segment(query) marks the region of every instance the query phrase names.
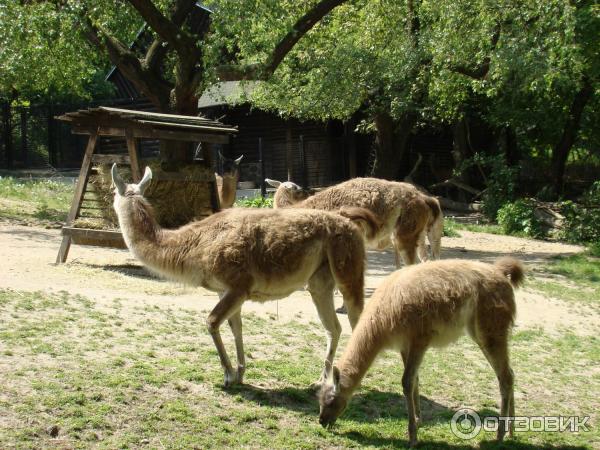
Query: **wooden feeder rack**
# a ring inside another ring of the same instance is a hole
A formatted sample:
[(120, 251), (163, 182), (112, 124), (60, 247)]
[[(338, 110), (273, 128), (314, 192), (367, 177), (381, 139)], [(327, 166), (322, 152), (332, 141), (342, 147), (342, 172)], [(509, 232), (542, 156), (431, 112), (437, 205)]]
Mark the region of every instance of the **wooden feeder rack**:
[[(72, 132), (76, 134), (89, 135), (73, 199), (65, 225), (62, 229), (63, 236), (56, 263), (64, 263), (67, 258), (71, 243), (116, 248), (126, 248), (121, 232), (74, 227), (73, 223), (79, 216), (90, 174), (93, 164), (130, 164), (133, 181), (138, 182), (142, 176), (139, 160), (137, 139), (170, 140), (193, 142), (200, 142), (208, 144), (228, 144), (233, 134), (237, 133), (237, 128), (200, 117), (165, 114), (105, 107), (98, 107), (66, 113), (55, 118), (72, 125)], [(128, 154), (95, 154), (98, 138), (103, 136), (119, 137), (125, 138)], [(218, 197), (213, 173), (211, 179), (201, 180), (207, 182), (210, 190), (211, 208), (213, 212), (219, 210)]]

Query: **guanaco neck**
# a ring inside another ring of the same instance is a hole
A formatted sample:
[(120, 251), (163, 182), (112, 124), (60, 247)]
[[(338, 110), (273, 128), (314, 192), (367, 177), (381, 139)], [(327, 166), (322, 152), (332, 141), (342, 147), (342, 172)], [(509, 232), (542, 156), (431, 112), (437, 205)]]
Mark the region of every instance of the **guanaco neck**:
[(144, 198), (139, 195), (125, 195), (120, 198), (118, 206), (116, 210), (119, 223), (124, 239), (128, 247), (139, 257), (146, 259), (143, 250), (149, 250), (149, 248), (159, 246), (162, 235), (162, 230), (160, 226), (156, 221), (151, 207)]
[(385, 344), (385, 337), (380, 335), (371, 325), (370, 320), (360, 320), (352, 335), (346, 348), (342, 356), (336, 365), (340, 371), (340, 385), (342, 393), (349, 395), (359, 386), (366, 373)]
[(223, 174), (221, 183), (219, 191), (219, 196), (220, 204), (221, 208), (228, 208), (232, 206), (235, 201), (236, 190), (238, 178), (239, 178), (238, 173), (232, 174), (227, 173)]

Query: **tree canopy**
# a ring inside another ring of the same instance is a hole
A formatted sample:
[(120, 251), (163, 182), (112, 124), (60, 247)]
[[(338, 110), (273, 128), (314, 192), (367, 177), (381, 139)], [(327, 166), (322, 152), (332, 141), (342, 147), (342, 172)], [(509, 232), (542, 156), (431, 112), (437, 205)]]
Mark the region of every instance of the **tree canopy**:
[[(600, 11), (591, 1), (538, 0), (526, 3), (509, 0), (499, 2), (406, 0), (402, 2), (362, 0), (346, 3), (338, 7), (299, 42), (276, 72), (252, 94), (251, 101), (257, 106), (295, 117), (348, 120), (359, 111), (364, 119), (364, 129), (380, 131), (382, 141), (388, 136), (390, 152), (379, 155), (388, 161), (402, 152), (406, 132), (421, 124), (455, 123), (474, 113), (495, 129), (510, 128), (524, 149), (552, 156), (556, 181), (560, 185), (565, 156), (575, 141), (595, 152), (599, 135), (594, 105), (598, 102)], [(254, 1), (237, 2), (245, 20), (234, 20), (232, 7), (225, 7), (215, 15), (216, 48), (224, 44), (242, 60), (252, 64), (289, 25), (293, 2), (280, 1), (262, 2), (262, 8), (253, 8)], [(397, 177), (397, 172), (382, 171), (378, 175)]]
[[(360, 129), (375, 132), (378, 142), (373, 174), (395, 179), (411, 133), (421, 125), (457, 124), (475, 115), (495, 130), (508, 130), (527, 155), (543, 155), (551, 164), (556, 186), (560, 188), (564, 166), (574, 146), (590, 153), (599, 152), (598, 101), (600, 10), (591, 0), (478, 1), (388, 0), (315, 0), (300, 2), (289, 0), (210, 0), (203, 4), (212, 10), (210, 32), (200, 37), (185, 22), (197, 2), (190, 0), (22, 1), (0, 3), (0, 95), (6, 99), (85, 97), (102, 95), (110, 88), (102, 81), (108, 67), (114, 63), (160, 110), (196, 114), (197, 99), (207, 87), (220, 80), (263, 80), (249, 100), (258, 107), (301, 118), (361, 120)], [(152, 39), (147, 51), (137, 52), (128, 47), (145, 22)]]

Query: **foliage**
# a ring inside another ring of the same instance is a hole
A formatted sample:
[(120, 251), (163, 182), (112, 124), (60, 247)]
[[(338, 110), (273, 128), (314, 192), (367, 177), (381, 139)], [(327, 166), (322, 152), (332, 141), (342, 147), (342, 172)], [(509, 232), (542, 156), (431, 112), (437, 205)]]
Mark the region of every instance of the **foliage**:
[(481, 170), (485, 170), (488, 174), (485, 181), (486, 187), (482, 196), (483, 204), (483, 213), (491, 220), (496, 220), (498, 212), (505, 204), (514, 200), (519, 169), (518, 167), (511, 167), (507, 165), (502, 155), (485, 155), (477, 152), (473, 157), (466, 160), (454, 171), (459, 176), (466, 170), (477, 167)]
[(457, 222), (450, 218), (445, 218), (444, 221), (443, 237), (460, 237), (460, 233), (457, 231), (460, 227), (460, 226)]
[(246, 198), (235, 201), (235, 206), (241, 207), (258, 208), (273, 208), (273, 197), (268, 197), (257, 196), (253, 198)]
[[(25, 102), (44, 100), (64, 101), (108, 95), (113, 89), (104, 79), (109, 67), (108, 59), (103, 55), (91, 51), (82, 35), (79, 23), (81, 10), (86, 2), (23, 2), (9, 1), (0, 3), (0, 98)], [(103, 0), (92, 5), (92, 14), (105, 17), (105, 22), (111, 22), (121, 35), (129, 40), (133, 39), (133, 30), (141, 25), (131, 14), (124, 14), (124, 7), (108, 0)]]
[[(600, 64), (596, 52), (600, 32), (600, 10), (590, 1), (535, 0), (527, 3), (511, 0), (499, 2), (441, 1), (398, 2), (361, 0), (342, 4), (298, 43), (271, 79), (257, 86), (248, 97), (255, 105), (282, 115), (318, 119), (363, 119), (360, 131), (374, 132), (374, 116), (381, 111), (390, 114), (399, 127), (404, 114), (417, 116), (416, 126), (453, 123), (465, 115), (476, 114), (495, 130), (511, 127), (524, 158), (535, 157), (547, 161), (560, 138), (570, 105), (584, 78), (589, 77), (597, 85)], [(228, 0), (220, 3), (215, 15), (212, 56), (217, 59), (223, 53), (216, 50), (225, 47), (249, 64), (261, 60), (278, 36), (290, 28), (292, 13), (299, 13), (300, 3), (287, 0), (242, 1)], [(596, 95), (584, 111), (580, 136), (574, 150), (585, 156), (598, 151), (600, 139)], [(488, 194), (489, 215), (492, 219), (505, 201), (514, 200), (513, 196), (494, 189), (501, 187), (503, 173)]]
[(596, 242), (591, 243), (588, 248), (588, 251), (590, 255), (596, 257), (596, 258), (600, 258), (600, 241), (596, 241)]
[(577, 243), (595, 243), (596, 247), (600, 241), (600, 181), (596, 181), (582, 197), (580, 203), (576, 203), (571, 201), (567, 201), (562, 204), (562, 213), (565, 217), (565, 220), (561, 237), (570, 242)]
[(545, 236), (545, 232), (540, 221), (535, 216), (535, 202), (530, 199), (520, 199), (512, 203), (507, 203), (499, 209), (497, 216), (498, 223), (506, 234), (523, 234), (530, 237), (540, 238)]

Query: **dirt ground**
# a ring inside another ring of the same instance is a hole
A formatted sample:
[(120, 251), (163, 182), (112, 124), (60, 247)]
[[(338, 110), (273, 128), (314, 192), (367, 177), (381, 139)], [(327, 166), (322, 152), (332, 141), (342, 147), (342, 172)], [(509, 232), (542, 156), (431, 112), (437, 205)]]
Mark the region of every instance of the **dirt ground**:
[[(127, 251), (72, 245), (67, 264), (58, 265), (54, 263), (61, 239), (59, 230), (0, 223), (0, 287), (18, 290), (53, 292), (63, 291), (88, 297), (100, 305), (111, 303), (118, 298), (133, 310), (142, 306), (157, 304), (208, 312), (216, 303), (217, 295), (202, 288), (193, 288), (158, 279), (149, 274)], [(511, 255), (524, 261), (533, 275), (540, 263), (555, 255), (573, 254), (584, 250), (579, 246), (464, 231), (460, 231), (461, 237), (443, 239), (442, 258), (456, 258), (478, 260), (490, 262), (500, 256)], [(517, 328), (541, 327), (549, 333), (566, 329), (581, 335), (596, 334), (600, 329), (600, 318), (579, 306), (548, 297), (526, 287), (517, 292), (518, 317)], [(267, 303), (247, 302), (242, 309), (279, 320), (319, 321), (307, 291), (297, 291), (286, 299)], [(392, 252), (369, 252), (365, 294), (367, 299), (385, 276), (395, 269)], [(343, 317), (339, 317), (345, 332), (349, 331), (348, 321)], [(341, 297), (336, 295), (336, 304), (341, 305)]]

